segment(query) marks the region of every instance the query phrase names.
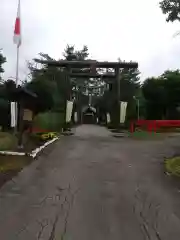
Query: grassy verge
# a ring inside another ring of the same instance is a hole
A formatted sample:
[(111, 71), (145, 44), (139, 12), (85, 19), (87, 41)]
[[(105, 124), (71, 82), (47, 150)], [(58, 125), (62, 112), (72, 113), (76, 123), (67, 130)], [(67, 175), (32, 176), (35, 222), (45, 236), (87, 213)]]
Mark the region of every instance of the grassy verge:
[(17, 139), (13, 134), (6, 132), (0, 132), (0, 151), (11, 150), (13, 150), (17, 148)]
[(129, 137), (134, 138), (132, 139), (143, 140), (160, 140), (164, 138), (165, 136), (164, 134), (152, 132), (142, 131), (136, 131), (132, 133), (129, 133)]
[(20, 171), (33, 160), (29, 157), (21, 156), (4, 156), (0, 155), (0, 187), (6, 182), (11, 179)]
[(180, 157), (175, 157), (167, 159), (165, 161), (165, 166), (166, 172), (170, 174), (171, 175), (178, 177), (180, 177)]
[(4, 173), (8, 171), (15, 170), (20, 170), (29, 163), (30, 163), (31, 159), (30, 157), (18, 156), (0, 156), (0, 173)]

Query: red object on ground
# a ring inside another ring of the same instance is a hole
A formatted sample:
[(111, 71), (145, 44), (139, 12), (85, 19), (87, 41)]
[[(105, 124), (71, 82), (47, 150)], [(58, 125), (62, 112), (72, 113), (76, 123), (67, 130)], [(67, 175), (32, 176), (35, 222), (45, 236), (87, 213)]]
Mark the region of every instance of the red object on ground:
[(29, 132), (31, 131), (33, 133), (44, 133), (51, 132), (51, 131), (43, 129), (37, 128), (33, 128), (31, 129), (33, 130), (29, 129), (26, 131)]
[(135, 120), (137, 121), (133, 121), (131, 122), (130, 131), (133, 132), (134, 132), (134, 126), (144, 127), (149, 131), (151, 132), (153, 129), (154, 133), (158, 128), (163, 127), (180, 127), (180, 120)]

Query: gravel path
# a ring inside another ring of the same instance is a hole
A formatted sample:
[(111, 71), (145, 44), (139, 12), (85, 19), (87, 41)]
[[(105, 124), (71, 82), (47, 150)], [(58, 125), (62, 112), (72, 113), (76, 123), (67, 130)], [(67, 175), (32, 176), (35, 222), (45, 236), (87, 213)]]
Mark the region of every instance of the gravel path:
[(46, 149), (40, 158), (21, 172), (17, 177), (3, 186), (0, 191), (0, 239), (5, 240), (71, 240), (165, 240), (180, 240), (180, 193), (177, 186), (163, 172), (163, 158), (171, 154), (178, 149), (178, 142), (176, 137), (162, 141), (137, 141), (126, 138), (115, 139), (105, 128), (89, 125), (78, 127), (75, 131), (75, 135), (70, 137), (64, 137), (52, 146)]

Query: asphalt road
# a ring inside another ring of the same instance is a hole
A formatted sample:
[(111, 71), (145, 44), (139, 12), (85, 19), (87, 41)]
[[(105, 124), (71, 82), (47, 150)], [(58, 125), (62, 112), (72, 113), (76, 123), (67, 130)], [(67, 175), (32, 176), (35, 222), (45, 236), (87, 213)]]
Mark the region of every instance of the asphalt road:
[(173, 139), (155, 142), (145, 141), (145, 142), (124, 138), (119, 139), (113, 138), (105, 128), (94, 126), (82, 126), (77, 128), (74, 136), (64, 137), (46, 150), (40, 158), (22, 171), (16, 178), (4, 185), (0, 192), (0, 240), (35, 240), (39, 239), (48, 240), (142, 240), (180, 240), (180, 192), (177, 186), (163, 172), (163, 157), (171, 155), (178, 146), (178, 142)]

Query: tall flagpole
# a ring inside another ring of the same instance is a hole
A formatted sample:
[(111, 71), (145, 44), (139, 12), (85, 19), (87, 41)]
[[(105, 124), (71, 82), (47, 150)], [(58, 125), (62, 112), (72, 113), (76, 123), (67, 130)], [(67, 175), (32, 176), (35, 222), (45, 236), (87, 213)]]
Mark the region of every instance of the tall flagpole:
[(21, 46), (17, 45), (17, 51), (16, 55), (17, 53), (16, 58), (16, 89), (18, 87), (18, 83), (19, 73), (19, 47)]
[[(14, 42), (17, 46), (16, 55), (16, 80), (15, 85), (16, 83), (16, 88), (18, 88), (19, 72), (19, 50), (21, 43), (21, 31), (20, 14), (20, 0), (18, 0), (18, 7), (16, 20), (15, 24), (14, 37)], [(16, 101), (15, 106), (15, 126), (14, 131), (16, 134), (17, 130), (18, 116), (18, 106)]]
[[(19, 45), (17, 45), (16, 56), (16, 80), (15, 78), (16, 90), (18, 87), (19, 72)], [(14, 132), (16, 135), (17, 131), (18, 117), (18, 105), (16, 101), (15, 103), (15, 125)]]

